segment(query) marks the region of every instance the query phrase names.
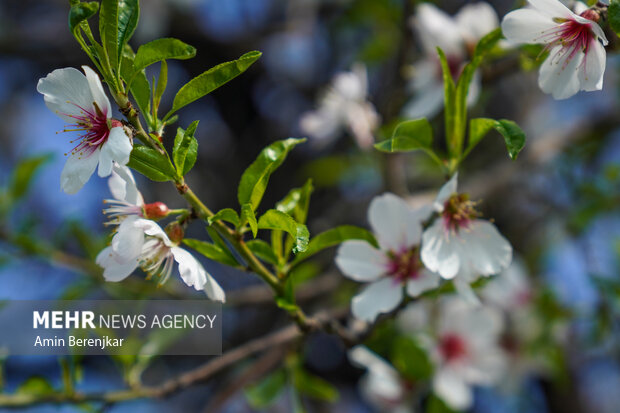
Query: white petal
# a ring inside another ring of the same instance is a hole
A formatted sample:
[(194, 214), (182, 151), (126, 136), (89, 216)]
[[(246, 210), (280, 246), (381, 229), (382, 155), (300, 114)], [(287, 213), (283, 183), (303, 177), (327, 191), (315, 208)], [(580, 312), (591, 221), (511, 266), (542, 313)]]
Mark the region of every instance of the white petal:
[(606, 65), (606, 55), (605, 48), (598, 40), (591, 41), (584, 59), (582, 66), (578, 68), (579, 72), (580, 88), (581, 90), (590, 91), (601, 90), (603, 86), (603, 77)]
[(422, 117), (431, 118), (438, 114), (443, 107), (444, 93), (443, 84), (433, 81), (432, 85), (425, 89), (421, 90), (415, 94), (413, 98), (407, 103), (403, 109), (403, 116), (413, 119), (422, 118)]
[(61, 187), (63, 191), (69, 194), (75, 194), (80, 190), (89, 179), (96, 169), (99, 157), (99, 149), (97, 149), (87, 156), (82, 153), (74, 153), (70, 154), (65, 164), (61, 173)]
[(387, 376), (392, 374), (396, 376), (398, 375), (397, 371), (386, 361), (363, 345), (357, 345), (348, 351), (348, 356), (352, 363), (360, 367), (365, 368), (379, 375), (383, 375)]
[(315, 144), (322, 146), (326, 145), (334, 140), (338, 135), (342, 126), (340, 120), (340, 118), (333, 113), (325, 110), (319, 110), (317, 111), (307, 112), (301, 117), (300, 124), (301, 130), (306, 134), (315, 139)]
[(527, 0), (531, 5), (539, 11), (552, 18), (566, 18), (573, 17), (576, 15), (558, 0)]
[(118, 227), (117, 232), (114, 236), (111, 243), (111, 248), (119, 257), (119, 262), (123, 262), (132, 261), (140, 257), (145, 237), (144, 231), (140, 228), (136, 227), (135, 222), (139, 218), (136, 216), (130, 216), (122, 220), (122, 221)]
[(439, 275), (427, 270), (422, 270), (419, 275), (417, 279), (410, 279), (407, 283), (406, 287), (408, 295), (412, 297), (416, 297), (426, 291), (431, 290), (435, 288), (439, 285), (440, 279)]
[(461, 263), (461, 257), (459, 257), (459, 240), (447, 235), (442, 224), (441, 217), (435, 220), (432, 226), (425, 230), (422, 239), (421, 259), (426, 267), (432, 271), (440, 274), (443, 278), (448, 279), (454, 278), (459, 271)]
[(381, 251), (373, 247), (364, 241), (351, 240), (345, 242), (339, 247), (335, 261), (341, 272), (347, 277), (357, 281), (374, 281), (380, 276), (386, 273), (388, 262), (386, 255)]
[(208, 274), (201, 264), (187, 251), (178, 247), (173, 247), (171, 250), (175, 260), (178, 263), (180, 276), (187, 285), (194, 288), (199, 291), (204, 289), (207, 282)]
[(105, 177), (110, 175), (112, 171), (114, 161), (121, 165), (125, 165), (128, 163), (132, 147), (131, 143), (124, 131), (122, 127), (115, 127), (110, 130), (108, 138), (101, 148), (98, 173), (100, 177)]
[(458, 235), (461, 239), (461, 260), (463, 266), (468, 266), (478, 275), (486, 276), (498, 274), (509, 266), (512, 259), (512, 248), (509, 242), (502, 236), (494, 225), (487, 221), (483, 220), (476, 220), (471, 222), (470, 227), (465, 230), (461, 230)]
[(578, 68), (582, 61), (584, 56), (583, 52), (576, 52), (571, 59), (570, 52), (562, 51), (562, 46), (557, 46), (551, 50), (550, 54), (541, 66), (538, 83), (543, 92), (552, 94), (554, 98), (559, 100), (568, 98), (579, 92), (580, 86)]
[(499, 26), (499, 22), (497, 14), (491, 5), (485, 2), (464, 5), (455, 17), (456, 22), (463, 36), (467, 42), (475, 44), (484, 36)]
[(453, 195), (457, 193), (458, 176), (458, 172), (453, 175), (451, 179), (442, 186), (438, 194), (434, 204), (435, 209), (439, 212), (443, 211), (444, 205), (447, 200)]
[(163, 229), (155, 222), (151, 220), (145, 219), (136, 219), (134, 222), (134, 227), (139, 228), (147, 235), (155, 237), (159, 239), (168, 247), (172, 247), (173, 245), (169, 238)]
[(103, 275), (106, 281), (117, 282), (123, 280), (133, 272), (138, 267), (138, 261), (136, 260), (124, 263), (119, 263), (116, 258), (116, 255), (111, 247), (107, 247), (99, 253), (96, 259), (96, 263), (104, 269)]
[(104, 91), (99, 77), (90, 67), (86, 66), (82, 66), (94, 101), (105, 115), (110, 118), (112, 114), (111, 107), (110, 103)]
[(452, 371), (448, 369), (440, 369), (435, 375), (433, 379), (433, 388), (435, 393), (451, 408), (459, 411), (468, 409), (473, 404), (473, 394), (468, 384), (466, 383)]
[(447, 14), (435, 6), (428, 3), (422, 3), (417, 6), (415, 17), (413, 19), (413, 24), (420, 39), (424, 50), (429, 55), (436, 56), (436, 47), (440, 47), (449, 56), (455, 56), (460, 57), (464, 55), (463, 40), (459, 29), (455, 21)]
[(422, 228), (420, 219), (406, 201), (391, 193), (387, 193), (376, 197), (371, 202), (368, 211), (368, 218), (373, 231), (378, 237), (379, 244), (383, 249), (398, 252), (404, 249), (420, 243)]
[(459, 295), (470, 305), (477, 306), (482, 305), (479, 299), (473, 290), (468, 282), (464, 280), (460, 277), (456, 277), (453, 281), (454, 286)]
[(86, 77), (78, 70), (74, 68), (55, 69), (45, 77), (40, 79), (37, 85), (37, 91), (44, 95), (44, 99), (47, 107), (63, 119), (71, 124), (75, 123), (75, 119), (66, 115), (79, 116), (84, 112), (79, 107), (89, 110), (92, 109), (93, 98)]
[(351, 104), (346, 111), (346, 114), (348, 126), (357, 142), (360, 148), (365, 149), (369, 148), (374, 143), (375, 139), (373, 133), (379, 122), (379, 117), (371, 103), (365, 102), (361, 102), (359, 103)]
[(125, 201), (131, 204), (140, 206), (144, 205), (143, 197), (137, 188), (132, 172), (128, 167), (115, 164), (113, 170), (112, 174), (108, 181), (108, 184), (110, 191), (115, 199)]
[(379, 314), (389, 312), (397, 307), (402, 300), (403, 296), (402, 287), (400, 283), (395, 283), (393, 279), (389, 278), (385, 278), (375, 282), (366, 287), (357, 295), (352, 299), (351, 309), (354, 316), (359, 319), (372, 323)]
[(558, 26), (551, 18), (533, 9), (526, 8), (513, 11), (507, 14), (504, 18), (501, 25), (502, 31), (507, 40), (512, 43), (547, 43), (552, 37), (543, 36), (544, 34)]

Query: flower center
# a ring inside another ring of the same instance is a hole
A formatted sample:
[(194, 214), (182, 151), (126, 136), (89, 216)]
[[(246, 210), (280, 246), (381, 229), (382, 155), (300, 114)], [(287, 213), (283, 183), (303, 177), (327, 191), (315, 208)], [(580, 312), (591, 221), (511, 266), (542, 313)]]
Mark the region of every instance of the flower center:
[(94, 111), (86, 109), (76, 104), (73, 104), (80, 109), (80, 115), (74, 115), (64, 114), (76, 120), (74, 124), (70, 124), (62, 132), (84, 132), (75, 140), (71, 141), (71, 143), (78, 141), (80, 142), (75, 146), (71, 152), (73, 155), (88, 156), (107, 141), (110, 131), (110, 127), (114, 127), (122, 125), (119, 120), (111, 120), (108, 124), (107, 114), (102, 111), (98, 106), (96, 102), (93, 102)]
[[(591, 24), (597, 24), (593, 21), (590, 23), (581, 23), (573, 19), (557, 18), (553, 20), (559, 25), (550, 30), (544, 32), (540, 38), (547, 43), (543, 51), (547, 51), (559, 45), (561, 48), (560, 52), (555, 55), (556, 63), (565, 58), (563, 65), (566, 66), (571, 59), (579, 53), (583, 53), (587, 54), (591, 43), (596, 40), (596, 36), (591, 28)], [(597, 12), (585, 11), (581, 16), (588, 19), (596, 17), (592, 14)]]
[(157, 276), (161, 278), (159, 285), (164, 284), (170, 276), (172, 272), (174, 260), (170, 248), (163, 243), (160, 239), (152, 238), (145, 242), (142, 251), (142, 255), (140, 261), (140, 265), (142, 269), (147, 275), (147, 279)]
[(444, 204), (444, 209), (442, 213), (442, 217), (446, 231), (453, 232), (457, 232), (462, 228), (467, 228), (470, 224), (471, 221), (481, 216), (481, 215), (475, 208), (477, 202), (471, 201), (467, 194), (453, 194)]
[(407, 280), (419, 278), (421, 268), (423, 267), (419, 255), (419, 247), (413, 247), (413, 248), (399, 252), (390, 251), (388, 254), (390, 261), (388, 264), (388, 276), (393, 277), (396, 283), (401, 283), (406, 282)]
[(465, 341), (458, 334), (450, 333), (443, 336), (440, 341), (439, 346), (439, 351), (446, 361), (451, 362), (458, 360), (464, 357), (467, 353), (467, 347)]

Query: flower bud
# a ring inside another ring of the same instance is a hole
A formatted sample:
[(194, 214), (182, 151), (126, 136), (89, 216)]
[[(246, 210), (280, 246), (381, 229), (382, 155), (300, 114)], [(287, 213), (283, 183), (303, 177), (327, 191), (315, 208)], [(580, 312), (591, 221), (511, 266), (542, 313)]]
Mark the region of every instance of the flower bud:
[(144, 209), (144, 217), (148, 219), (155, 220), (163, 218), (167, 216), (169, 212), (167, 205), (161, 202), (153, 202), (155, 203), (146, 204), (143, 209)]
[(173, 222), (166, 226), (165, 230), (168, 236), (172, 242), (176, 244), (180, 244), (184, 237), (184, 231), (180, 224), (177, 222)]
[(600, 14), (596, 11), (592, 9), (588, 9), (581, 13), (580, 16), (587, 19), (592, 21), (597, 22), (600, 20)]

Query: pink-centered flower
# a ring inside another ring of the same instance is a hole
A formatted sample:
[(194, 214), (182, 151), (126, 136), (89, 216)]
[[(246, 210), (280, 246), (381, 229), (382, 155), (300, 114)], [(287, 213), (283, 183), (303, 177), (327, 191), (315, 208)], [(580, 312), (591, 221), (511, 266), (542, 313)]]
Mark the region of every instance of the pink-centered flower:
[(514, 43), (523, 43), (544, 44), (549, 55), (540, 68), (538, 83), (543, 92), (551, 94), (556, 99), (564, 99), (572, 96), (580, 91), (602, 90), (606, 59), (605, 47), (608, 42), (601, 27), (597, 23), (600, 17), (596, 11), (589, 9), (579, 14), (574, 13), (557, 0), (528, 0), (532, 7), (513, 11), (505, 16), (501, 27), (507, 40)]
[(79, 191), (98, 167), (98, 175), (103, 178), (111, 174), (114, 162), (123, 165), (127, 164), (132, 148), (131, 142), (120, 121), (112, 118), (112, 110), (99, 78), (95, 72), (87, 66), (83, 66), (84, 74), (74, 68), (57, 69), (38, 81), (37, 91), (43, 95), (47, 107), (68, 123), (65, 132), (80, 132), (78, 138), (72, 142), (74, 146), (61, 174), (61, 187), (66, 193), (73, 194)]
[(381, 313), (389, 312), (397, 307), (403, 299), (404, 292), (413, 297), (419, 296), (423, 292), (437, 287), (439, 283), (439, 276), (425, 268), (421, 261), (419, 248), (422, 231), (422, 223), (428, 216), (430, 211), (414, 210), (402, 199), (392, 194), (385, 194), (373, 199), (368, 210), (368, 219), (380, 245), (378, 249), (364, 241), (346, 241), (339, 248), (336, 259), (336, 264), (345, 276), (356, 281), (372, 283), (352, 299), (352, 312), (357, 318), (371, 322)]
[(469, 285), (480, 276), (488, 276), (498, 274), (510, 265), (512, 258), (512, 248), (509, 242), (501, 235), (493, 224), (485, 220), (480, 219), (480, 215), (476, 209), (476, 203), (470, 200), (468, 195), (457, 192), (457, 173), (440, 190), (433, 207), (439, 216), (424, 232), (422, 239), (421, 258), (423, 263), (429, 270), (434, 271), (446, 279), (452, 279), (456, 288), (464, 297), (473, 302), (479, 302)]

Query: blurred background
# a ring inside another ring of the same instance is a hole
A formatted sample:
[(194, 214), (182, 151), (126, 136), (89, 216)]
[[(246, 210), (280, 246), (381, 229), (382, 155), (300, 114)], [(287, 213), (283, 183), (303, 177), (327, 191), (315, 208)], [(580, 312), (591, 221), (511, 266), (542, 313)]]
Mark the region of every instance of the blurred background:
[[(565, 101), (555, 101), (537, 88), (537, 50), (514, 49), (497, 56), (481, 68), (481, 94), (471, 109), (472, 116), (513, 119), (526, 131), (527, 145), (517, 161), (509, 161), (500, 135), (486, 138), (465, 162), (459, 175), (463, 186), (480, 204), (485, 217), (491, 218), (512, 244), (534, 288), (543, 329), (561, 326), (562, 334), (551, 334), (541, 354), (552, 367), (526, 375), (508, 389), (477, 389), (474, 412), (620, 412), (620, 359), (618, 327), (620, 288), (620, 118), (618, 114), (618, 59), (609, 51), (604, 91), (579, 94)], [(282, 138), (307, 136), (299, 124), (304, 114), (317, 108), (332, 78), (357, 62), (366, 65), (369, 98), (384, 125), (374, 130), (377, 141), (388, 136), (412, 94), (409, 77), (426, 52), (410, 21), (417, 4), (399, 0), (141, 0), (141, 20), (131, 44), (136, 46), (159, 37), (176, 37), (198, 49), (195, 59), (169, 62), (169, 91), (210, 67), (251, 50), (261, 50), (264, 56), (243, 75), (183, 110), (176, 126), (184, 127), (198, 118), (199, 161), (186, 179), (212, 210), (236, 206), (236, 186), (242, 173), (266, 144)], [(76, 196), (62, 194), (58, 181), (72, 138), (60, 132), (64, 122), (47, 109), (36, 89), (37, 80), (56, 68), (90, 64), (67, 29), (68, 2), (63, 0), (1, 0), (0, 11), (0, 184), (7, 186), (16, 179), (12, 174), (25, 159), (44, 162), (20, 200), (0, 209), (0, 299), (149, 298), (201, 297), (173, 278), (161, 289), (138, 272), (120, 284), (105, 284), (93, 259), (107, 242), (101, 200), (109, 197), (106, 181), (94, 176)], [(371, 198), (388, 190), (408, 197), (413, 205), (431, 198), (445, 178), (424, 154), (386, 155), (361, 147), (346, 128), (329, 142), (312, 140), (298, 147), (272, 178), (263, 205), (272, 205), (310, 178), (314, 185), (308, 225), (312, 235), (342, 223), (367, 227), (366, 210)], [(45, 405), (22, 409), (31, 412), (123, 411), (291, 411), (285, 396), (265, 408), (252, 403), (235, 384), (240, 374), (238, 366), (163, 400), (140, 400), (111, 405)], [(224, 350), (288, 324), (286, 314), (275, 307), (257, 278), (206, 260), (202, 261), (227, 292), (228, 302), (224, 309)], [(61, 365), (69, 362), (78, 378), (78, 390), (99, 392), (123, 387), (123, 376), (135, 361), (120, 357), (87, 357), (77, 360), (37, 357), (1, 357), (3, 391), (15, 392), (35, 375), (43, 386), (61, 387)], [(348, 364), (344, 346), (333, 336), (315, 334), (301, 348), (303, 367), (332, 384), (340, 395), (335, 403), (308, 399), (309, 411), (360, 412), (379, 411), (361, 393), (357, 383), (364, 371)], [(308, 312), (348, 302), (359, 286), (343, 278), (333, 264), (333, 248), (302, 268), (308, 286), (300, 292), (302, 305)], [(208, 360), (204, 357), (163, 357), (152, 361), (144, 373), (145, 383), (156, 383)], [(163, 201), (173, 208), (185, 207), (171, 185), (138, 180), (147, 202)], [(447, 0), (436, 5), (452, 16), (467, 2)], [(500, 18), (519, 4), (499, 0), (491, 3)], [(444, 120), (439, 112), (432, 120), (439, 150)], [(188, 235), (202, 238), (203, 228), (195, 222)], [(169, 108), (174, 94), (168, 92), (162, 105)]]

